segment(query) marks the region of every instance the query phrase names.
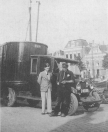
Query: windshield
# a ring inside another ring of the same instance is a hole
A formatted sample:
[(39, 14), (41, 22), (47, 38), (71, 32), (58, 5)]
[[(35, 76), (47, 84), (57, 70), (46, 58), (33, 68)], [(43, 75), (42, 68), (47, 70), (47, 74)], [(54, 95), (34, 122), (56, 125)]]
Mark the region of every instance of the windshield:
[(68, 69), (74, 73), (74, 74), (79, 75), (80, 75), (80, 71), (78, 65), (72, 65), (70, 64), (68, 68)]
[[(80, 75), (80, 70), (77, 64), (72, 63), (68, 63), (68, 69), (74, 73), (74, 74), (79, 75)], [(57, 62), (57, 63), (59, 70), (62, 70), (62, 63), (64, 62)]]

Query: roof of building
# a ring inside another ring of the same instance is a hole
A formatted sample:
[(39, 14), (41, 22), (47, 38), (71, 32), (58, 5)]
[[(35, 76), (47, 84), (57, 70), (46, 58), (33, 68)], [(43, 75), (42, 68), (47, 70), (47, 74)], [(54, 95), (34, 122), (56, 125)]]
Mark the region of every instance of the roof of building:
[(67, 43), (65, 47), (66, 48), (71, 48), (73, 46), (87, 46), (88, 44), (88, 42), (86, 40), (82, 39), (78, 39), (76, 40), (72, 40)]

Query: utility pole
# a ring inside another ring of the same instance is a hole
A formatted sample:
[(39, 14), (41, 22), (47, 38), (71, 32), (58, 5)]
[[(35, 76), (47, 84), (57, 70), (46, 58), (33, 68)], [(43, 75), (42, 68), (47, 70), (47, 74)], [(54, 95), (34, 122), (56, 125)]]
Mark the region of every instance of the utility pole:
[(36, 43), (37, 41), (38, 28), (39, 16), (39, 11), (40, 1), (36, 1), (37, 4), (38, 2), (38, 9), (37, 16), (37, 20), (36, 33)]
[(83, 51), (83, 43), (82, 46), (82, 60), (84, 56)]
[(93, 51), (94, 39), (91, 46), (92, 52), (92, 71), (93, 79), (95, 76), (95, 74), (94, 71), (95, 73), (94, 68), (94, 60)]
[(32, 34), (31, 21), (31, 5), (32, 1), (30, 0), (29, 13), (29, 41), (32, 41)]

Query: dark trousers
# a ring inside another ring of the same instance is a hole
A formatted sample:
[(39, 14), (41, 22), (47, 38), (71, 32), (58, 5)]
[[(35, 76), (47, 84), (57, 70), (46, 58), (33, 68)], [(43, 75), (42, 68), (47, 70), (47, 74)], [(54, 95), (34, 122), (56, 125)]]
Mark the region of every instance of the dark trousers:
[(57, 103), (55, 107), (54, 112), (57, 113), (61, 111), (61, 113), (67, 114), (68, 112), (68, 110), (70, 102), (70, 96), (71, 92), (70, 91), (70, 87), (66, 87), (65, 85), (60, 85), (58, 89), (58, 92)]

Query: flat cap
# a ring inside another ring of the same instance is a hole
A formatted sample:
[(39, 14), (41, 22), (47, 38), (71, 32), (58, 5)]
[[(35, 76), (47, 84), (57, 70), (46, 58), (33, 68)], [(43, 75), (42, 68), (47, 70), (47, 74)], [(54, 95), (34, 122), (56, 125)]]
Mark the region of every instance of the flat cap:
[(65, 62), (63, 62), (62, 65), (63, 68), (67, 68), (68, 66), (69, 65)]

